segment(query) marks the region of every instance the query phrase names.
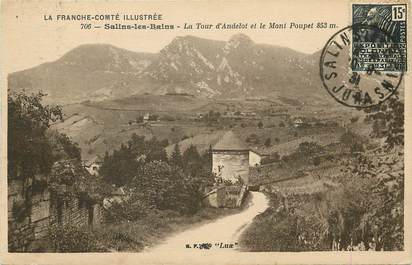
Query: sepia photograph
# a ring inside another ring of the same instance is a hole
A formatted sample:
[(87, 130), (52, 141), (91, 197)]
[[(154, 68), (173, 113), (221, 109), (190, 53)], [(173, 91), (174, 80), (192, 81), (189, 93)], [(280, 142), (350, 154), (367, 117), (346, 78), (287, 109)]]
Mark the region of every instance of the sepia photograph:
[[(8, 143), (3, 145), (3, 157), (7, 219), (7, 253), (139, 253), (151, 255), (187, 253), (285, 253), (318, 252), (330, 253), (406, 251), (405, 216), (405, 92), (408, 69), (407, 42), (407, 2), (396, 1), (329, 4), (316, 0), (313, 10), (322, 3), (326, 5), (317, 15), (303, 12), (308, 8), (301, 0), (288, 7), (285, 1), (261, 2), (242, 19), (227, 2), (216, 5), (208, 11), (193, 11), (207, 3), (182, 2), (172, 5), (131, 3), (116, 6), (113, 0), (101, 5), (90, 2), (2, 1), (2, 26), (11, 44), (3, 61), (5, 82), (2, 127)], [(262, 11), (266, 5), (279, 6), (284, 12)], [(338, 7), (344, 7), (344, 14), (336, 15)], [(294, 16), (285, 14), (290, 9), (297, 10)]]

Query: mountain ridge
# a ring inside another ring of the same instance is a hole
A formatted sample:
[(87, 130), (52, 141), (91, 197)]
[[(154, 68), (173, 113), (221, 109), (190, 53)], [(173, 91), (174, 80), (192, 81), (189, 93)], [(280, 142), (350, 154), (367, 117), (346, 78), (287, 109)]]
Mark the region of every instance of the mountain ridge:
[(107, 44), (83, 44), (69, 51), (55, 61), (41, 64), (35, 67), (12, 73), (8, 76), (9, 88), (13, 90), (24, 89), (29, 92), (42, 91), (47, 94), (46, 100), (61, 104), (69, 104), (87, 100), (98, 101), (114, 99), (147, 93), (160, 95), (168, 93), (186, 93), (202, 98), (218, 98), (275, 97), (281, 96), (292, 97), (301, 97), (302, 93), (311, 96), (318, 88), (321, 82), (313, 76), (317, 71), (317, 63), (314, 55), (301, 53), (285, 47), (263, 44), (257, 44), (247, 35), (241, 33), (233, 35), (228, 41), (211, 40), (190, 35), (176, 37), (157, 53), (139, 53)]

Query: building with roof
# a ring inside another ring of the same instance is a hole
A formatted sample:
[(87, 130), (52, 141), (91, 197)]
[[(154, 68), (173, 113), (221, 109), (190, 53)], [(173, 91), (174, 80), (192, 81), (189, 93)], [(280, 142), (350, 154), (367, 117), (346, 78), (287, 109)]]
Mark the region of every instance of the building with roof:
[(249, 155), (250, 149), (231, 131), (229, 131), (223, 135), (223, 136), (216, 144), (212, 149), (212, 169), (215, 174), (220, 177), (224, 180), (229, 180), (233, 182), (237, 181), (239, 176), (247, 186), (249, 179)]
[(150, 119), (150, 114), (149, 113), (145, 113), (143, 116), (143, 123), (148, 123)]
[(98, 176), (99, 174), (99, 170), (103, 162), (101, 161), (103, 161), (100, 156), (96, 156), (91, 159), (87, 161), (83, 161), (83, 165), (86, 170), (92, 175), (94, 176)]
[(300, 118), (298, 118), (293, 121), (294, 127), (297, 127), (295, 128), (300, 127), (304, 124), (304, 123), (302, 119)]

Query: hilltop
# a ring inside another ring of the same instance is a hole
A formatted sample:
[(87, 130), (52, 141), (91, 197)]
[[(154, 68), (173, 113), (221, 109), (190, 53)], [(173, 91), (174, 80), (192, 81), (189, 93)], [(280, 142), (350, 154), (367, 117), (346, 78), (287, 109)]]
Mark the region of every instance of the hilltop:
[(110, 100), (145, 94), (162, 95), (169, 93), (184, 93), (200, 98), (235, 98), (239, 99), (251, 97), (262, 98), (276, 98), (280, 97), (297, 98), (306, 101), (324, 101), (318, 74), (318, 54), (308, 55), (287, 48), (257, 43), (244, 34), (236, 34), (227, 41), (218, 41), (189, 36), (177, 37), (156, 54), (134, 52), (105, 44), (92, 44), (82, 45), (68, 52), (56, 61), (42, 64), (32, 68), (10, 74), (8, 78), (9, 88), (13, 90), (24, 89), (29, 92), (42, 91), (47, 94), (46, 101), (61, 104), (79, 103), (86, 100), (97, 101)]

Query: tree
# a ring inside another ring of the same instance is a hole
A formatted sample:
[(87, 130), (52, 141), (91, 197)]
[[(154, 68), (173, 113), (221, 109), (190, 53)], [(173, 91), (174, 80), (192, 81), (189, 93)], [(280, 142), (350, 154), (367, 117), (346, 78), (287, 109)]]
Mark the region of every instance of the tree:
[(157, 121), (159, 117), (159, 115), (155, 114), (153, 114), (149, 116), (149, 121)]
[(119, 150), (115, 150), (112, 157), (111, 162), (108, 166), (109, 170), (108, 175), (106, 175), (110, 183), (114, 183), (118, 186), (122, 186), (130, 182), (137, 173), (138, 175), (141, 164), (140, 160), (139, 162), (136, 158), (124, 144), (122, 144)]
[(110, 154), (106, 151), (102, 164), (99, 170), (99, 173), (108, 183), (117, 185), (118, 186), (122, 186), (130, 182), (136, 174), (138, 174), (143, 162), (141, 158), (144, 158), (145, 144), (144, 137), (138, 136), (134, 133), (129, 141), (128, 139), (127, 145), (121, 144), (120, 148), (115, 150)]
[(146, 156), (147, 161), (167, 161), (167, 154), (165, 150), (165, 148), (168, 144), (168, 142), (166, 141), (158, 141), (156, 137), (152, 137), (151, 139), (145, 142), (145, 151), (144, 153)]
[(8, 98), (8, 178), (21, 178), (25, 179), (32, 178), (37, 174), (44, 174), (49, 173), (54, 160), (50, 143), (46, 135), (46, 130), (50, 127), (51, 123), (62, 119), (62, 112), (60, 106), (41, 105), (41, 101), (45, 94), (40, 93), (28, 95), (23, 92), (13, 93), (9, 91)]
[(253, 133), (251, 134), (246, 138), (246, 142), (250, 143), (259, 144), (259, 139), (257, 135)]
[(176, 166), (181, 168), (183, 167), (182, 160), (182, 156), (180, 150), (179, 144), (177, 142), (174, 146), (174, 148), (169, 161), (172, 166)]
[(112, 151), (114, 153), (105, 155), (105, 158), (99, 172), (108, 182), (120, 186), (127, 184), (137, 175), (141, 173), (142, 167), (147, 163), (153, 161), (162, 161), (167, 162), (167, 154), (165, 150), (165, 146), (168, 145), (168, 140), (158, 141), (156, 137), (146, 140), (144, 136), (139, 136), (136, 134), (132, 134), (131, 138), (127, 142), (127, 144), (122, 144), (119, 149)]
[(213, 150), (211, 145), (209, 145), (209, 148), (203, 153), (202, 158), (203, 168), (204, 168), (206, 172), (212, 172), (212, 150)]
[(350, 118), (350, 122), (352, 123), (356, 123), (359, 119), (359, 116), (354, 117)]
[(343, 134), (342, 134), (340, 138), (340, 142), (350, 149), (350, 152), (359, 152), (364, 150), (363, 143), (364, 142), (362, 138), (358, 135), (350, 131), (348, 131)]
[(374, 107), (370, 109), (366, 109), (366, 112), (369, 113), (367, 119), (372, 120), (374, 129), (370, 136), (377, 137), (384, 138), (387, 148), (392, 148), (396, 146), (404, 146), (404, 103), (400, 101), (395, 97), (391, 97), (383, 103)]
[(216, 112), (212, 110), (211, 110), (205, 115), (204, 115), (203, 119), (207, 122), (209, 123), (218, 122), (221, 116), (220, 112), (216, 111)]
[(131, 137), (127, 142), (128, 149), (129, 149), (133, 156), (137, 157), (145, 153), (145, 137), (143, 136), (139, 136), (135, 133), (133, 133)]
[(271, 145), (271, 138), (267, 138), (265, 141), (264, 145), (267, 147), (270, 147)]
[(263, 127), (263, 122), (261, 121), (259, 121), (257, 125), (259, 129), (262, 129)]
[(144, 119), (145, 118), (141, 115), (140, 115), (136, 117), (136, 123), (142, 123)]
[(77, 143), (73, 142), (66, 134), (60, 133), (58, 134), (57, 135), (57, 139), (58, 143), (62, 146), (64, 151), (70, 159), (75, 159), (78, 161), (82, 160), (81, 159), (81, 151)]
[(190, 147), (186, 149), (183, 153), (183, 158), (182, 156), (183, 164), (183, 169), (185, 173), (190, 175), (193, 176), (197, 175), (197, 171), (198, 173), (203, 167), (203, 165), (201, 157), (196, 147), (192, 145), (190, 145)]

